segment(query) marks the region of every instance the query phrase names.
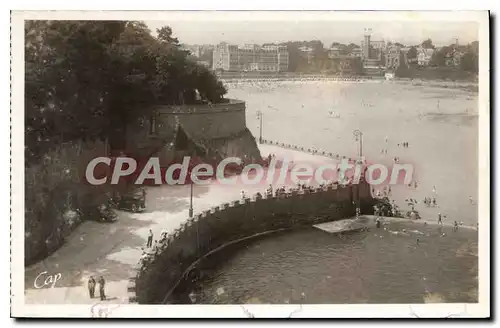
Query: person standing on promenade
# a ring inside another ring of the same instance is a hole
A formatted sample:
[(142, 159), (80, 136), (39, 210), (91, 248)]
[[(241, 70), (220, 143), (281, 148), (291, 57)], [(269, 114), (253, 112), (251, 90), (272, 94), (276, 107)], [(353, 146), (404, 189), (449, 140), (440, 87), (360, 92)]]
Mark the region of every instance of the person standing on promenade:
[(148, 235), (147, 244), (147, 248), (150, 248), (152, 246), (153, 238), (153, 233), (151, 229), (150, 228)]
[(93, 299), (95, 294), (96, 281), (95, 280), (93, 276), (90, 276), (88, 280), (88, 284), (89, 294), (90, 298)]
[(103, 277), (104, 276), (100, 276), (99, 281), (98, 279), (99, 287), (100, 299), (103, 300), (107, 299), (106, 298), (105, 293), (105, 281)]

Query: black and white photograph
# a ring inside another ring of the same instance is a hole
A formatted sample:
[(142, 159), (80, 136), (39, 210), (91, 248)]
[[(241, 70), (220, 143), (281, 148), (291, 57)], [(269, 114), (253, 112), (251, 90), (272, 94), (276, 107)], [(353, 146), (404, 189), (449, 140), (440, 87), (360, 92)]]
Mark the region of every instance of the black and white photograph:
[(16, 317), (173, 318), (277, 318), (452, 317), (484, 318), (490, 316), (490, 168), (489, 13), (485, 11), (398, 12), (394, 11), (147, 11), (12, 11), (12, 22), (12, 144), (11, 253), (12, 315)]

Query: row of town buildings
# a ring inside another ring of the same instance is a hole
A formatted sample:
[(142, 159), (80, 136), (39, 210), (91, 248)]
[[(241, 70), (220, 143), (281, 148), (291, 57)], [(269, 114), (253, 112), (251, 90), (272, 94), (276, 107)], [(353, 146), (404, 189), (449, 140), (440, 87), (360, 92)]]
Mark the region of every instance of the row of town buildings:
[[(192, 55), (198, 58), (204, 58), (200, 63), (215, 70), (232, 71), (243, 71), (279, 72), (288, 71), (289, 65), (289, 54), (286, 46), (271, 45), (263, 46), (254, 44), (236, 45), (223, 42), (217, 45), (183, 45), (184, 49), (188, 50)], [(434, 49), (416, 46), (410, 58), (408, 54), (411, 48), (384, 41), (371, 40), (369, 35), (365, 35), (364, 39), (360, 41), (360, 46), (350, 46), (348, 53), (345, 46), (333, 46), (327, 50), (328, 58), (339, 62), (344, 66), (351, 62), (353, 58), (361, 58), (364, 68), (394, 69), (398, 67), (401, 60), (423, 66), (431, 66), (431, 60), (435, 51), (439, 51), (439, 47)], [(446, 56), (445, 61), (446, 66), (458, 66), (463, 52), (457, 44)], [(313, 63), (314, 49), (310, 47), (304, 46), (299, 48), (301, 55), (306, 58), (308, 63)]]
[(202, 60), (198, 62), (215, 70), (234, 71), (254, 71), (273, 72), (288, 71), (289, 61), (289, 55), (286, 46), (278, 46), (272, 45), (266, 46), (262, 46), (254, 44), (236, 45), (223, 42), (217, 45), (183, 45), (184, 50), (189, 50), (190, 54), (198, 58), (203, 58), (203, 54), (207, 51), (211, 53), (210, 60)]
[(278, 46), (274, 45), (266, 46), (261, 46), (253, 44), (243, 45), (239, 46), (226, 43), (220, 43), (214, 47), (212, 68), (215, 70), (234, 71), (254, 71), (273, 72), (288, 71), (289, 59), (289, 54), (286, 46)]

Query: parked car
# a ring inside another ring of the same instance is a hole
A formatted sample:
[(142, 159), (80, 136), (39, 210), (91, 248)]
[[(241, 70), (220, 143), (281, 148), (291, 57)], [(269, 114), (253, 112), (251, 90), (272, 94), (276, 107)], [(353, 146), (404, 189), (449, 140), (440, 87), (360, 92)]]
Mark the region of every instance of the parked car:
[(84, 215), (86, 219), (104, 223), (108, 223), (113, 222), (117, 220), (117, 215), (110, 206), (103, 204), (102, 204), (98, 206), (93, 206), (89, 207), (84, 211), (83, 215)]
[(146, 190), (143, 188), (138, 188), (118, 196), (118, 198), (116, 201), (116, 207), (119, 209), (136, 213), (144, 211), (146, 208)]

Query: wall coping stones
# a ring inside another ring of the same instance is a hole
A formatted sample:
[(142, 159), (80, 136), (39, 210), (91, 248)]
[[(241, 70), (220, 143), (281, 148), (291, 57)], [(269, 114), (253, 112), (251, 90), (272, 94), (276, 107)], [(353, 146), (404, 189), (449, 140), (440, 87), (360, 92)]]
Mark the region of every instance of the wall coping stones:
[(241, 100), (233, 99), (226, 99), (230, 101), (225, 103), (205, 104), (181, 105), (172, 106), (174, 105), (158, 105), (154, 106), (154, 110), (160, 115), (167, 114), (179, 115), (200, 114), (207, 114), (217, 112), (237, 112), (245, 110), (245, 102)]
[[(180, 228), (174, 230), (173, 234), (168, 234), (165, 242), (159, 242), (164, 247), (159, 247), (155, 250), (146, 250), (148, 256), (140, 260), (142, 262), (133, 267), (135, 278), (133, 275), (129, 278), (129, 282), (127, 288), (130, 303), (134, 303), (138, 302), (136, 290), (136, 282), (139, 277), (144, 277), (140, 274), (147, 270), (150, 264), (167, 249), (170, 244), (174, 243), (181, 233), (187, 231), (188, 227), (192, 227), (193, 224), (201, 219), (205, 219), (215, 213), (229, 208), (247, 204), (254, 203), (261, 199), (279, 199), (288, 198), (296, 196), (301, 200), (305, 194), (326, 192), (338, 189), (339, 184), (329, 184), (325, 186), (309, 188), (304, 189), (294, 188), (277, 196), (274, 192), (270, 195), (266, 192), (262, 193), (262, 198), (257, 198), (257, 193), (251, 197), (224, 203), (218, 206), (211, 207), (209, 210), (205, 210), (189, 219), (180, 226)], [(304, 150), (304, 147), (300, 147), (288, 144), (286, 146), (291, 148)], [(263, 140), (264, 143), (280, 145), (278, 142)], [(340, 188), (353, 187), (353, 185), (348, 185), (340, 184)], [(335, 207), (344, 206), (344, 203), (333, 203)], [(308, 152), (316, 153), (319, 151), (309, 149)], [(338, 192), (331, 195), (339, 195)], [(372, 197), (370, 192), (368, 197)], [(269, 214), (274, 216), (274, 212)], [(334, 155), (338, 158), (340, 155)], [(142, 279), (148, 279), (147, 276)], [(323, 150), (322, 154), (326, 154)], [(331, 157), (334, 154), (330, 153)], [(217, 218), (212, 216), (213, 219)], [(291, 222), (295, 222), (293, 219)]]

